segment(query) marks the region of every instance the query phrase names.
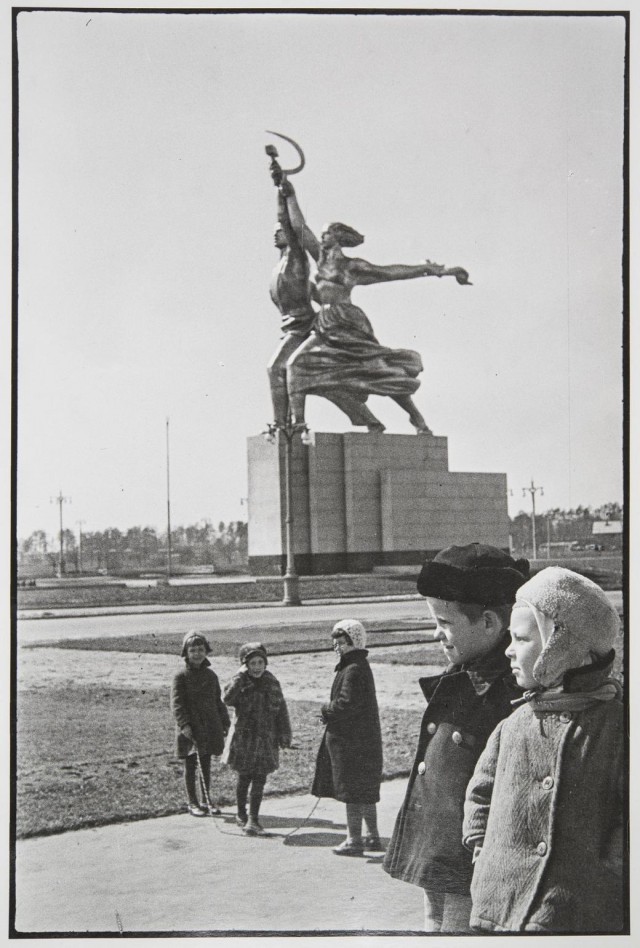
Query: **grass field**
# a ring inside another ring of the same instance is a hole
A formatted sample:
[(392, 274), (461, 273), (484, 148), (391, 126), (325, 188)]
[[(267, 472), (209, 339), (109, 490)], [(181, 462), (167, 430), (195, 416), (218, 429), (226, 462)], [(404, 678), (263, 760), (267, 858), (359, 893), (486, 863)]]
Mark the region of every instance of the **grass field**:
[[(72, 580), (66, 586), (54, 588), (22, 588), (17, 590), (17, 605), (19, 609), (89, 608), (102, 606), (208, 604), (247, 602), (281, 602), (283, 595), (282, 578), (274, 577), (253, 582), (194, 585), (134, 587), (102, 585), (91, 586), (73, 585)], [(304, 600), (366, 596), (416, 594), (417, 567), (409, 567), (394, 574), (370, 573), (352, 575), (300, 576), (300, 593)], [(534, 571), (552, 563), (565, 566), (588, 576), (607, 590), (622, 588), (622, 556), (583, 557), (585, 558), (534, 562)]]
[[(51, 648), (78, 649), (83, 651), (120, 652), (143, 654), (163, 654), (180, 655), (183, 637), (182, 633), (163, 633), (159, 634), (151, 633), (114, 637), (109, 636), (81, 639), (52, 640), (25, 644), (25, 648)], [(302, 623), (298, 622), (293, 626), (281, 625), (269, 628), (268, 649), (270, 655), (322, 651), (331, 651), (327, 620)], [(430, 621), (408, 619), (393, 622), (388, 620), (367, 622), (368, 646), (372, 647), (431, 639), (434, 633), (434, 624)], [(243, 641), (262, 640), (265, 630), (264, 624), (257, 624), (236, 630), (218, 631), (208, 636), (213, 656), (236, 656)]]
[[(181, 763), (173, 757), (173, 720), (169, 710), (169, 688), (146, 691), (95, 686), (24, 690), (19, 695), (16, 835), (21, 838), (110, 823), (172, 814), (185, 810)], [(318, 719), (320, 703), (288, 701), (296, 750), (281, 752), (280, 769), (268, 777), (266, 794), (310, 791), (315, 759), (323, 729)], [(411, 711), (383, 709), (382, 720), (386, 778), (407, 773), (411, 764), (421, 716)], [(212, 796), (223, 806), (234, 805), (235, 772), (215, 761), (212, 770)]]
[[(280, 602), (284, 596), (282, 579), (259, 580), (254, 583), (231, 583), (173, 586), (128, 587), (107, 585), (88, 587), (70, 585), (57, 588), (27, 588), (18, 590), (17, 603), (19, 609), (41, 609), (135, 605), (233, 603), (240, 602)], [(358, 576), (300, 577), (300, 595), (306, 600), (347, 597), (416, 594), (415, 575), (381, 576), (373, 574)]]

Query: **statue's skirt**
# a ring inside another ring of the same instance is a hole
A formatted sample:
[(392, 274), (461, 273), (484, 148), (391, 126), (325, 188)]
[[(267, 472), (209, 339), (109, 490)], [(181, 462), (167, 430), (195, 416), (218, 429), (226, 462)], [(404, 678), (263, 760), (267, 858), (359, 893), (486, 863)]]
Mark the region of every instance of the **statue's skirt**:
[(387, 396), (412, 395), (419, 387), (418, 374), (424, 369), (420, 354), (414, 350), (386, 348), (379, 343), (364, 312), (352, 303), (322, 305), (312, 334), (288, 361), (288, 385), (290, 394), (314, 394), (325, 395), (329, 392), (349, 392), (363, 403), (370, 394)]

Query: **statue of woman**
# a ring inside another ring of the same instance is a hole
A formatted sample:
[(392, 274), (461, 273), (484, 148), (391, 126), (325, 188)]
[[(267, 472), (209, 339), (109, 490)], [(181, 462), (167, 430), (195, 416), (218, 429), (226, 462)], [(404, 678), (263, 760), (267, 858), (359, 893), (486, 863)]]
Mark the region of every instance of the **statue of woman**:
[[(453, 275), (460, 284), (468, 284), (468, 273), (461, 268), (447, 268), (429, 261), (420, 264), (377, 266), (363, 259), (346, 256), (341, 248), (359, 246), (365, 238), (351, 227), (341, 223), (332, 223), (325, 228), (319, 241), (306, 224), (292, 187), (286, 179), (279, 185), (286, 198), (291, 224), (318, 265), (314, 295), (320, 307), (312, 333), (287, 362), (287, 385), (294, 424), (303, 424), (306, 394), (326, 395), (331, 391), (347, 392), (363, 404), (370, 394), (389, 396), (406, 411), (417, 433), (432, 434), (411, 396), (421, 385), (417, 377), (423, 368), (420, 354), (414, 350), (386, 348), (379, 343), (364, 312), (351, 301), (351, 291), (355, 286), (427, 276)], [(378, 422), (368, 426), (370, 431), (383, 431), (385, 426)]]

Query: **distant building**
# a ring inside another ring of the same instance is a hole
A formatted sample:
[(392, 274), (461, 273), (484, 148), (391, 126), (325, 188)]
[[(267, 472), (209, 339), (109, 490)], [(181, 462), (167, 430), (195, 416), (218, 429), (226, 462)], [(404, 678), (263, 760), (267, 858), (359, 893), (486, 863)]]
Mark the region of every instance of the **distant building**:
[(623, 526), (622, 521), (594, 521), (592, 525), (592, 532), (594, 535), (599, 534), (607, 534), (611, 535), (618, 534), (622, 534), (623, 530)]

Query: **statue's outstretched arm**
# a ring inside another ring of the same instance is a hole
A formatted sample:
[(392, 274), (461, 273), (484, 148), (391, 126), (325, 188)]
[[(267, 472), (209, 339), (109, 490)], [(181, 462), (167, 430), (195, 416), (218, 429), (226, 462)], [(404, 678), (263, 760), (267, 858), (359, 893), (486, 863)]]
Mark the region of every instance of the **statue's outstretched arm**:
[(360, 258), (352, 258), (349, 269), (351, 274), (355, 278), (357, 283), (363, 285), (375, 283), (411, 279), (426, 276), (441, 276), (444, 270), (444, 266), (432, 263), (428, 261), (422, 264), (412, 265), (394, 264), (385, 266), (372, 264)]
[(349, 269), (357, 284), (361, 285), (410, 279), (427, 276), (433, 276), (454, 275), (459, 283), (464, 284), (469, 283), (467, 272), (461, 268), (452, 268), (448, 269), (443, 265), (433, 263), (428, 260), (423, 263), (415, 265), (392, 264), (384, 266), (372, 264), (360, 258), (352, 258)]
[(288, 214), (291, 224), (304, 248), (317, 261), (320, 255), (320, 244), (316, 237), (307, 225), (298, 203), (294, 188), (289, 179), (284, 179), (279, 189), (281, 193), (285, 196)]

